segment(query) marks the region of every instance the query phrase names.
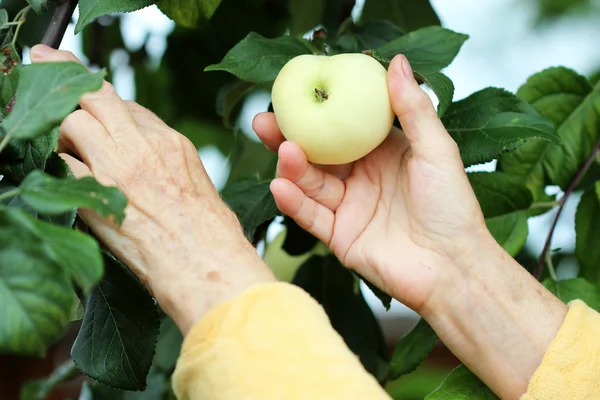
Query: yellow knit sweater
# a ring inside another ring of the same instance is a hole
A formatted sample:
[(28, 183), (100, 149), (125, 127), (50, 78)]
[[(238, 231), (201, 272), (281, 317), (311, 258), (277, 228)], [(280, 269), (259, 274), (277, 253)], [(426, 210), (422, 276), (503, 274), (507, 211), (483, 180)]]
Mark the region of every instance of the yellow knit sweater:
[[(233, 300), (215, 308), (196, 324), (185, 339), (173, 378), (174, 391), (180, 400), (297, 400), (301, 399), (322, 400), (390, 400), (389, 396), (366, 370), (332, 327), (322, 307), (304, 291), (290, 284), (280, 282), (265, 284), (252, 288)], [(522, 400), (584, 400), (600, 399), (600, 315), (580, 301), (569, 303), (569, 313), (532, 379)]]

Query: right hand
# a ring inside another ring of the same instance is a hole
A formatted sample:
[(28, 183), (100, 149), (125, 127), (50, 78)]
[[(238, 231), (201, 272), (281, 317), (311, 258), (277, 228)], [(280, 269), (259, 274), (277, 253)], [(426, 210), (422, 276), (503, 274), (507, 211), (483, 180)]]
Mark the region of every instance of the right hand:
[(262, 113), (255, 118), (253, 127), (268, 149), (278, 152), (278, 178), (272, 182), (271, 189), (280, 210), (292, 218), (302, 227), (325, 243), (343, 263), (401, 302), (418, 312), (425, 308), (457, 258), (478, 247), (481, 241), (491, 245), (494, 241), (486, 227), (480, 207), (468, 180), (457, 146), (440, 121), (430, 99), (415, 80), (407, 59), (398, 55), (389, 66), (388, 77), (390, 101), (404, 131), (395, 128), (381, 145), (365, 157), (349, 165), (324, 167), (310, 164), (298, 145), (285, 140), (272, 113)]

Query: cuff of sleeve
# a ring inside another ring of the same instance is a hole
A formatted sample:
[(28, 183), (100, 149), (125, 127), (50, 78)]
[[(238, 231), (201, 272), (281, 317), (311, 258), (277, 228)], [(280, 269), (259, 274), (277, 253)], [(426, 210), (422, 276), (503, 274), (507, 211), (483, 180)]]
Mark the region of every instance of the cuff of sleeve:
[(581, 400), (600, 399), (600, 363), (598, 359), (600, 355), (600, 314), (593, 310), (580, 300), (574, 300), (568, 304), (569, 310), (562, 325), (529, 383), (527, 393), (522, 396), (520, 400), (549, 400), (560, 399)]
[(258, 285), (246, 291), (236, 298), (213, 309), (192, 328), (183, 343), (181, 353), (173, 377), (173, 389), (179, 400), (194, 399), (229, 400), (257, 399), (282, 400), (308, 399), (319, 400), (356, 399), (389, 400), (389, 396), (372, 376), (366, 372), (359, 360), (348, 348), (343, 339), (332, 327), (325, 311), (309, 294), (292, 284), (278, 282)]

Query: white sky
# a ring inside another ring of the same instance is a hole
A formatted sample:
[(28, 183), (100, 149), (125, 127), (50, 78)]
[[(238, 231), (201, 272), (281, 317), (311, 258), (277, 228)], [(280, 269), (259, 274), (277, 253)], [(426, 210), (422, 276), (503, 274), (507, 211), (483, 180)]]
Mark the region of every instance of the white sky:
[[(495, 86), (514, 91), (532, 74), (548, 67), (559, 65), (570, 67), (583, 74), (587, 75), (600, 65), (600, 54), (598, 50), (598, 21), (583, 18), (567, 19), (543, 29), (534, 29), (535, 7), (532, 1), (512, 0), (431, 0), (445, 27), (471, 36), (453, 63), (445, 72), (453, 81), (456, 87), (455, 101), (487, 86)], [(173, 29), (173, 23), (154, 6), (124, 16), (122, 28), (126, 46), (139, 49), (147, 33), (151, 33), (151, 40), (147, 48), (150, 54), (160, 58), (166, 44), (165, 36)], [(577, 201), (575, 197), (567, 206), (556, 231), (553, 247), (574, 248), (573, 218)], [(218, 187), (227, 177), (223, 175), (225, 158), (213, 149), (205, 149), (200, 154), (211, 177)], [(530, 235), (527, 244), (538, 252), (542, 249), (552, 215), (530, 219)], [(121, 67), (115, 74), (115, 87), (125, 99), (135, 99), (132, 71)], [(268, 94), (262, 94), (260, 99), (244, 108), (242, 116), (242, 129), (249, 130), (249, 122), (255, 113), (262, 110), (269, 99)], [(72, 50), (81, 58), (80, 36), (73, 36), (73, 26), (70, 26), (61, 47)], [(395, 302), (391, 315), (403, 314), (409, 311)], [(377, 312), (381, 313), (383, 309), (377, 300), (369, 296), (369, 301)], [(122, 54), (113, 56), (113, 62), (118, 65), (118, 59)], [(365, 0), (358, 0), (357, 12)]]

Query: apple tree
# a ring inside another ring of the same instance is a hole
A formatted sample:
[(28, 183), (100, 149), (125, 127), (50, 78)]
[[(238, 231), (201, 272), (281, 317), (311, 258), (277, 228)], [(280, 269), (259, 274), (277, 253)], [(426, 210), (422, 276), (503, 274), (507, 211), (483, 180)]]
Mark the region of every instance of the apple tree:
[[(126, 55), (126, 67), (133, 71), (136, 99), (194, 142), (199, 150), (214, 149), (227, 158), (230, 169), (220, 193), (240, 218), (249, 240), (258, 247), (279, 278), (302, 287), (324, 306), (332, 323), (369, 372), (396, 398), (394, 387), (422, 364), (439, 339), (423, 319), (398, 340), (394, 350), (389, 352), (380, 326), (357, 285), (363, 280), (389, 310), (391, 298), (345, 268), (322, 244), (277, 210), (268, 186), (275, 173), (276, 157), (240, 129), (240, 111), (256, 94), (269, 93), (279, 72), (288, 61), (299, 55), (365, 54), (386, 67), (397, 53), (407, 56), (419, 82), (435, 96), (438, 115), (460, 149), (465, 168), (496, 160), (488, 172), (467, 173), (496, 241), (564, 302), (579, 298), (600, 311), (600, 248), (597, 241), (600, 222), (600, 83), (569, 68), (554, 66), (534, 74), (515, 92), (487, 86), (462, 99), (455, 99), (453, 82), (443, 71), (459, 54), (467, 35), (444, 28), (428, 0), (367, 0), (357, 16), (354, 0), (79, 0), (2, 0), (0, 11), (1, 60), (0, 99), (0, 354), (43, 359), (51, 348), (66, 341), (65, 331), (74, 327), (78, 336), (70, 345), (70, 357), (47, 376), (32, 380), (20, 390), (21, 399), (44, 399), (64, 382), (83, 377), (79, 399), (173, 399), (169, 384), (182, 339), (177, 330), (138, 281), (87, 229), (76, 215), (77, 208), (89, 208), (121, 224), (127, 200), (116, 188), (104, 187), (92, 178), (75, 179), (56, 151), (59, 124), (76, 106), (81, 95), (100, 89), (102, 78), (112, 79), (115, 55)], [(148, 52), (149, 36), (141, 46), (126, 45), (121, 30), (121, 15), (154, 5), (177, 25), (167, 38), (164, 54), (157, 58)], [(22, 59), (27, 48), (39, 42), (58, 47), (77, 5), (80, 13), (74, 22), (89, 68), (73, 63), (23, 65)], [(461, 398), (490, 399), (496, 396), (464, 366), (459, 366), (424, 397), (429, 400)], [(572, 254), (552, 248), (552, 237), (559, 218), (568, 200), (578, 201), (575, 222), (576, 247)], [(533, 255), (525, 246), (529, 219), (548, 213), (555, 215), (542, 252)], [(558, 279), (555, 266), (565, 257), (576, 261), (580, 270), (574, 278)], [(279, 223), (285, 230), (274, 240), (267, 240), (267, 230)]]

